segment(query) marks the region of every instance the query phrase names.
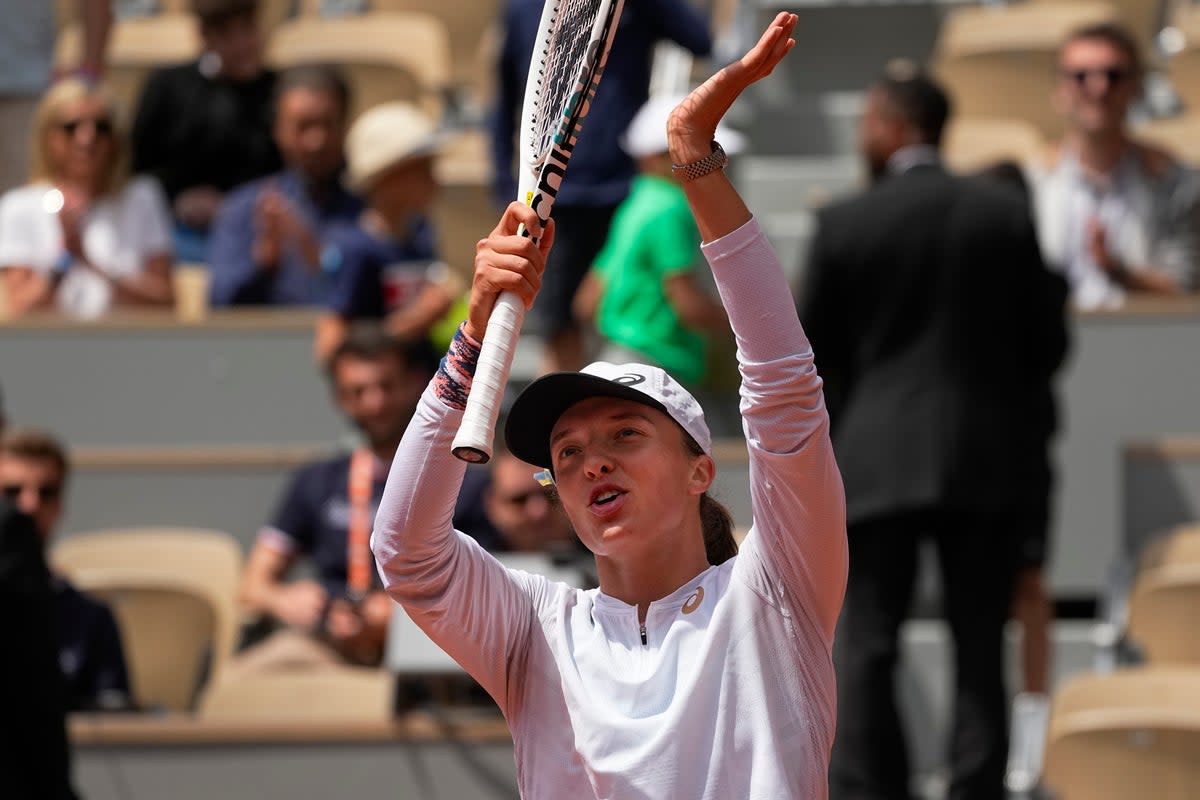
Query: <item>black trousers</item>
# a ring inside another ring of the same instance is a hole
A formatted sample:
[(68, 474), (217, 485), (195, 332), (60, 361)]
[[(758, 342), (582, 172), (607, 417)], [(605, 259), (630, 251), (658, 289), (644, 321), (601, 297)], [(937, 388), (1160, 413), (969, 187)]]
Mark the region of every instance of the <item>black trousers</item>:
[(1017, 564), (1021, 516), (928, 510), (884, 517), (849, 526), (849, 576), (846, 598), (836, 634), (834, 653), (838, 684), (838, 725), (830, 768), (831, 800), (909, 800), (909, 763), (896, 702), (895, 683), (900, 625), (907, 616), (917, 571), (919, 543), (928, 536), (936, 547), (942, 582), (945, 614), (954, 640), (954, 705), (950, 761), (952, 773), (949, 800), (1002, 800), (1008, 744), (1007, 701), (1003, 673), (1003, 629), (1009, 613)]
[(531, 321), (541, 335), (549, 337), (561, 334), (575, 324), (572, 303), (577, 290), (605, 244), (616, 206), (577, 206), (555, 205), (551, 214), (555, 222), (555, 240), (543, 277), (543, 283), (534, 306)]

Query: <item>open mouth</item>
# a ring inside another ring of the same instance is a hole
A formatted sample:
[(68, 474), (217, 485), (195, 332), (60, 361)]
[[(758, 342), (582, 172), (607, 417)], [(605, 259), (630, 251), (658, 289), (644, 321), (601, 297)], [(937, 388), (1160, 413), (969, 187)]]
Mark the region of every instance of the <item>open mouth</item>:
[(614, 490), (609, 490), (611, 491), (603, 492), (593, 499), (593, 505), (601, 506), (602, 507), (610, 504), (624, 493)]

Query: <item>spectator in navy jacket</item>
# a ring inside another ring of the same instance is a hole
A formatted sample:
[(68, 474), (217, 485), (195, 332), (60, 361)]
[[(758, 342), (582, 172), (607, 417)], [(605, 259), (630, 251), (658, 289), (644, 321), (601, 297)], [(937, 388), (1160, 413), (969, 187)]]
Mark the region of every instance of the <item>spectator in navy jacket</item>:
[(278, 78), (274, 137), (285, 163), (284, 171), (250, 182), (226, 196), (211, 232), (209, 258), (212, 275), (212, 301), (214, 305), (312, 305), (324, 302), (329, 281), (321, 262), (321, 242), (325, 229), (332, 223), (356, 220), (363, 208), (361, 200), (342, 186), (343, 150), (349, 103), (349, 88), (337, 71), (323, 66), (303, 66), (286, 71)]

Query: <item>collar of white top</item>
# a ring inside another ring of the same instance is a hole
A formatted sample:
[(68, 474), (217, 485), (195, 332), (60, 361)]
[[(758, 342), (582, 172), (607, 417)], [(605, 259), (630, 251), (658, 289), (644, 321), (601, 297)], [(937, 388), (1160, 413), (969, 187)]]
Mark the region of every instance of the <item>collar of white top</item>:
[(902, 174), (917, 166), (928, 165), (937, 165), (941, 163), (941, 158), (937, 148), (926, 144), (919, 144), (902, 147), (890, 156), (887, 163), (887, 170), (890, 174), (897, 175)]

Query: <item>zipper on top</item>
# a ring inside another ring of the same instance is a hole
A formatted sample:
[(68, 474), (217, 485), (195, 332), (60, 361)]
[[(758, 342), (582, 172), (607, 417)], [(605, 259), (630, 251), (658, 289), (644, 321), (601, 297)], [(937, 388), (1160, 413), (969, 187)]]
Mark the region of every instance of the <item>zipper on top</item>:
[(640, 626), (640, 631), (641, 641), (644, 646), (648, 643), (647, 638), (647, 630), (646, 626), (643, 622)]

